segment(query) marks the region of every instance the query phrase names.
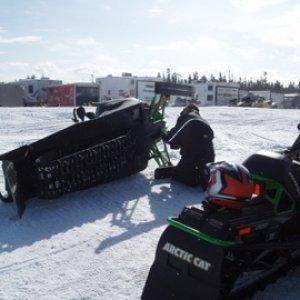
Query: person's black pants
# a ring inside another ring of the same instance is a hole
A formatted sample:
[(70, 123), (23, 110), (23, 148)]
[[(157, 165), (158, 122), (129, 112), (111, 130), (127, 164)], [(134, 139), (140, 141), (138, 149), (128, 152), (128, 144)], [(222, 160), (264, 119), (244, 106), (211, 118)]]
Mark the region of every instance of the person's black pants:
[(201, 186), (205, 190), (207, 186), (209, 179), (209, 170), (206, 166), (207, 163), (212, 161), (215, 159), (202, 159), (189, 157), (189, 158), (182, 157), (178, 164), (175, 168), (171, 178), (177, 181), (192, 187)]
[(205, 190), (206, 190), (210, 175), (209, 170), (206, 166), (207, 163), (214, 161), (214, 156), (213, 154), (204, 159), (197, 157), (182, 157), (177, 166), (166, 167), (162, 167), (155, 170), (155, 179), (161, 179), (170, 178), (176, 181), (180, 182), (184, 184), (192, 187), (201, 186)]

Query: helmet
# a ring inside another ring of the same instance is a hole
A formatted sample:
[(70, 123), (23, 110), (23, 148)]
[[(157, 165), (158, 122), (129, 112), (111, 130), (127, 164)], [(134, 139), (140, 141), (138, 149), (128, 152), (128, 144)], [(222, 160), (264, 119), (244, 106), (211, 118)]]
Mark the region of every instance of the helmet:
[(247, 168), (242, 165), (224, 162), (217, 163), (212, 163), (207, 165), (210, 169), (210, 178), (207, 189), (207, 194), (208, 200), (215, 204), (235, 209), (240, 209), (245, 206), (252, 196), (253, 192), (253, 183), (250, 178), (250, 174)]

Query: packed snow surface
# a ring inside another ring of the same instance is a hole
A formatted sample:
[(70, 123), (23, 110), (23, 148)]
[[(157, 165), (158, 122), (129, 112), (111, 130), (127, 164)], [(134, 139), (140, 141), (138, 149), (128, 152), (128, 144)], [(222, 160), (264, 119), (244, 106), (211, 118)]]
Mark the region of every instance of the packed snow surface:
[[(0, 299), (139, 299), (150, 267), (153, 261), (157, 243), (162, 232), (166, 227), (166, 217), (176, 216), (184, 206), (198, 204), (203, 200), (202, 188), (188, 188), (179, 184), (153, 180), (153, 173), (156, 166), (153, 160), (144, 172), (112, 183), (67, 195), (53, 201), (36, 199), (29, 201), (23, 219), (18, 218), (14, 204), (0, 203)], [(201, 109), (201, 113), (210, 123), (215, 132), (216, 159), (241, 162), (255, 151), (262, 149), (280, 149), (291, 145), (298, 134), (296, 126), (300, 119), (300, 110), (274, 110), (249, 108), (214, 107)], [(0, 153), (5, 152), (48, 135), (71, 124), (72, 108), (0, 108)], [(256, 295), (255, 299), (300, 299), (300, 268)], [(180, 111), (179, 107), (166, 110), (166, 119), (169, 127), (173, 126)], [(179, 158), (178, 151), (171, 151), (171, 158), (175, 163)], [(0, 184), (3, 191), (3, 177), (1, 173)]]

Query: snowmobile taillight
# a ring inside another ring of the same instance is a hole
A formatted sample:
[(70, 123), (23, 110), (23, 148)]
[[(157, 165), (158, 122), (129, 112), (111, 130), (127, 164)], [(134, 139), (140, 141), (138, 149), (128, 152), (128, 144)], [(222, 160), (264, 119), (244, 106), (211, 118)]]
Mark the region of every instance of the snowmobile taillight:
[(249, 226), (245, 227), (243, 227), (238, 230), (238, 235), (241, 236), (247, 235), (251, 233), (252, 232), (252, 228)]
[(257, 196), (260, 196), (261, 195), (263, 190), (262, 185), (258, 183), (254, 183), (253, 190), (253, 194)]

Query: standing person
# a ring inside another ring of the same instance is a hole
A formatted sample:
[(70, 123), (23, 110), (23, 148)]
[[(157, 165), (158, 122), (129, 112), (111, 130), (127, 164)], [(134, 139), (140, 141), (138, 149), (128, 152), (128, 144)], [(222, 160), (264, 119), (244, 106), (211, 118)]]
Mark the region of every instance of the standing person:
[(205, 191), (209, 178), (209, 174), (206, 165), (209, 162), (213, 162), (215, 157), (213, 143), (214, 133), (207, 121), (202, 118), (199, 113), (199, 108), (194, 104), (190, 104), (184, 108), (177, 120), (176, 126), (173, 128), (163, 137), (164, 141), (168, 143), (172, 149), (180, 149), (181, 158), (177, 166), (172, 169), (171, 174), (172, 179), (193, 187), (200, 185)]

